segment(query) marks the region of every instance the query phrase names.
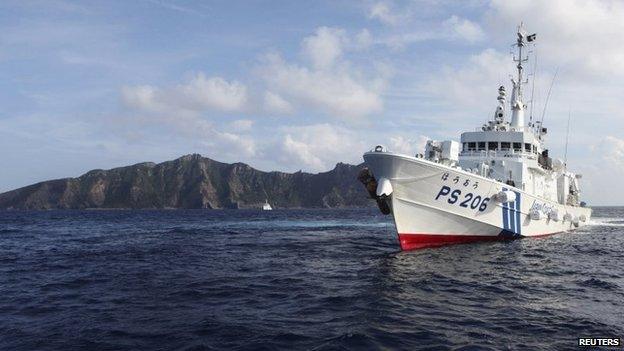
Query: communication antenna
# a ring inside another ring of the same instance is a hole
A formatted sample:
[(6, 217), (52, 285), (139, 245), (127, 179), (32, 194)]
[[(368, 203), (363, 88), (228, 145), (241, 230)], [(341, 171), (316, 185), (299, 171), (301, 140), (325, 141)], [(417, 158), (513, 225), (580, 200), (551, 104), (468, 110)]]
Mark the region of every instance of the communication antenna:
[(567, 155), (569, 136), (570, 126), (571, 112), (571, 108), (569, 108), (569, 112), (567, 126), (566, 141), (565, 145), (564, 160), (564, 169), (567, 170)]
[(533, 115), (534, 99), (535, 85), (537, 74), (536, 66), (537, 68), (537, 54), (536, 52), (534, 59), (533, 74), (532, 81), (531, 100), (530, 115), (529, 124), (531, 124), (532, 123)]
[(543, 122), (545, 115), (547, 107), (553, 86), (558, 73), (559, 67), (557, 67), (549, 88), (545, 103), (543, 111), (540, 122), (540, 125), (543, 126)]

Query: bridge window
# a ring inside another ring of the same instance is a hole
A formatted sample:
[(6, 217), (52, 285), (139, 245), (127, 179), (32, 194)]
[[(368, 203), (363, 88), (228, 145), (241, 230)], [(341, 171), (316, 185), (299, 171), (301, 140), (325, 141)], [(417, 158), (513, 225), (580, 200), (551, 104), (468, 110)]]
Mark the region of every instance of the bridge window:
[(486, 143), (484, 142), (478, 142), (478, 149), (479, 151), (487, 149), (486, 148)]
[(494, 151), (498, 149), (498, 142), (488, 142), (488, 149)]
[(476, 150), (476, 143), (474, 142), (469, 142), (468, 145), (468, 149), (469, 151), (473, 151)]
[(501, 142), (501, 150), (509, 150), (511, 147), (510, 142)]
[(531, 152), (531, 144), (529, 143), (525, 143), (525, 151), (527, 152)]
[(518, 143), (514, 142), (513, 145), (514, 152), (515, 151), (522, 151), (522, 143)]
[(533, 153), (536, 153), (537, 155), (537, 146), (533, 145)]

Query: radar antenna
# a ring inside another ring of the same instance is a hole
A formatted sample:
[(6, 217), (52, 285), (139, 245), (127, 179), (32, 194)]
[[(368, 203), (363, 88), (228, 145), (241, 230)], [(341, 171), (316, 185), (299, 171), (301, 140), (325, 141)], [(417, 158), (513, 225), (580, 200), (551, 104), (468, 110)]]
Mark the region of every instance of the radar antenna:
[(516, 79), (512, 78), (512, 82), (513, 88), (511, 101), (512, 117), (511, 127), (518, 128), (516, 129), (524, 128), (524, 111), (526, 107), (523, 101), (522, 84), (528, 84), (528, 80), (524, 82), (523, 73), (523, 63), (528, 61), (528, 55), (523, 55), (523, 48), (527, 46), (530, 43), (534, 42), (536, 38), (536, 34), (527, 35), (523, 28), (523, 22), (518, 27), (517, 36), (517, 40), (514, 46), (518, 47), (518, 56), (513, 57), (514, 62), (517, 62), (517, 69), (518, 71)]
[(543, 123), (545, 116), (546, 111), (551, 93), (554, 83), (558, 74), (559, 68), (558, 66), (557, 68), (554, 75), (550, 85), (546, 99), (542, 113), (542, 115), (540, 121), (540, 125), (543, 125)]
[(534, 61), (532, 79), (531, 99), (530, 102), (531, 103), (530, 112), (529, 126), (532, 126), (533, 118), (533, 111), (535, 103), (534, 104), (535, 83), (537, 79), (537, 52), (534, 57)]
[(569, 108), (569, 112), (567, 126), (566, 139), (564, 157), (564, 169), (567, 170), (567, 157), (568, 145), (570, 128), (571, 110), (571, 108)]

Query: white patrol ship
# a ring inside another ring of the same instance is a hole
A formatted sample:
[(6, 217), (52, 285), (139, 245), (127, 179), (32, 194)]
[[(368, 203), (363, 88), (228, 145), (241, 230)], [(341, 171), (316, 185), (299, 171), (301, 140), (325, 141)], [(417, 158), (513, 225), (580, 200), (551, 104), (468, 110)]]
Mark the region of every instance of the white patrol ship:
[(512, 78), (511, 121), (506, 120), (506, 92), (503, 86), (498, 89), (498, 104), (491, 120), (476, 131), (461, 133), (461, 144), (454, 141), (427, 141), (424, 155), (411, 156), (395, 153), (380, 145), (363, 155), (367, 167), (359, 177), (384, 214), (393, 214), (401, 248), (405, 250), (481, 240), (494, 240), (541, 236), (567, 231), (588, 224), (592, 211), (580, 200), (579, 175), (569, 171), (565, 162), (550, 157), (544, 143), (547, 129), (531, 117), (525, 125), (525, 111), (527, 107), (523, 99), (523, 85), (527, 84), (523, 76), (523, 63), (529, 59), (523, 52), (535, 41), (535, 34), (527, 35), (520, 25), (516, 44), (518, 56), (513, 58), (517, 65), (517, 77)]

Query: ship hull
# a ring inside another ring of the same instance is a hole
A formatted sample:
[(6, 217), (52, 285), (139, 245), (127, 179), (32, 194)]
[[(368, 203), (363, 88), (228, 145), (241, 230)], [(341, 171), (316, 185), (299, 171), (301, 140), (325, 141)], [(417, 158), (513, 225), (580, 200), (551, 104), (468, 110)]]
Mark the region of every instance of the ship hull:
[[(408, 250), (457, 243), (494, 240), (506, 240), (524, 237), (534, 237), (548, 235), (572, 230), (587, 224), (591, 215), (591, 209), (577, 206), (566, 206), (550, 200), (535, 196), (517, 188), (455, 168), (432, 162), (426, 160), (388, 152), (370, 152), (363, 155), (366, 163), (376, 179), (386, 178), (393, 188), (389, 200), (402, 250)], [(504, 203), (497, 201), (495, 195), (502, 191), (513, 191), (517, 198), (511, 202)], [(530, 215), (538, 209), (542, 215), (538, 220)], [(559, 218), (552, 218), (551, 212), (556, 212)]]

